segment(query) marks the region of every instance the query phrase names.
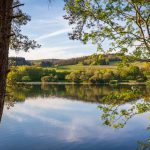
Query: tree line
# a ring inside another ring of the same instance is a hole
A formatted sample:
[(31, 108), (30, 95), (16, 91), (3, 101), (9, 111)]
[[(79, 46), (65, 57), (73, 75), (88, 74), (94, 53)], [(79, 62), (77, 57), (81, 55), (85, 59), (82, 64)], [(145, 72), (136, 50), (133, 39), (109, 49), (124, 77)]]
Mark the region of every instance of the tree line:
[(112, 84), (116, 84), (119, 82), (128, 82), (132, 81), (141, 82), (149, 81), (150, 73), (150, 64), (148, 63), (149, 64), (146, 63), (143, 68), (139, 68), (138, 66), (120, 67), (116, 69), (91, 69), (75, 71), (69, 71), (61, 70), (61, 71), (56, 69), (46, 68), (31, 66), (24, 66), (12, 67), (11, 71), (8, 75), (8, 83), (21, 82), (64, 82), (83, 83), (103, 84), (108, 83)]
[(79, 64), (82, 65), (108, 65), (112, 62), (120, 62), (122, 60), (121, 56), (119, 56), (116, 54), (109, 54), (105, 55), (99, 54), (92, 54), (94, 55), (79, 57), (67, 59), (54, 59), (32, 60), (25, 60), (25, 58), (21, 57), (10, 57), (9, 60), (9, 66), (21, 66), (26, 65), (30, 66), (47, 67), (58, 66), (75, 65)]

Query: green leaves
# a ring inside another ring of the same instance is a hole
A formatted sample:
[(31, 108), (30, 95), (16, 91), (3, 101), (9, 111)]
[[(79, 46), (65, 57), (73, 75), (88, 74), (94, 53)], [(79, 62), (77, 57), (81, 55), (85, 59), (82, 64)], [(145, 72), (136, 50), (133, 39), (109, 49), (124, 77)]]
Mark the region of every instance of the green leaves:
[[(117, 129), (122, 128), (125, 126), (129, 119), (133, 117), (138, 114), (144, 113), (150, 111), (150, 102), (142, 100), (143, 101), (135, 101), (138, 99), (142, 97), (142, 93), (140, 89), (135, 87), (130, 87), (132, 88), (125, 91), (120, 92), (116, 91), (112, 91), (109, 95), (105, 96), (102, 98), (103, 102), (98, 108), (100, 109), (102, 113), (101, 118), (103, 120), (103, 124), (110, 127)], [(129, 104), (127, 108), (121, 107), (128, 102), (128, 104)]]
[[(69, 22), (69, 23), (73, 25), (73, 32), (69, 34), (71, 39), (80, 40), (85, 44), (89, 41), (92, 41), (93, 44), (97, 44), (98, 50), (102, 50), (103, 48), (102, 43), (107, 40), (110, 44), (109, 50), (114, 50), (119, 51), (126, 48), (125, 53), (128, 53), (131, 48), (135, 52), (131, 54), (137, 54), (136, 51), (141, 51), (142, 55), (137, 55), (139, 57), (143, 57), (144, 53), (148, 58), (150, 55), (147, 55), (150, 51), (149, 47), (150, 43), (149, 19), (150, 13), (149, 11), (150, 5), (147, 0), (137, 1), (115, 0), (77, 0), (66, 0), (66, 5), (65, 9), (67, 14), (65, 17)], [(140, 16), (140, 21), (139, 19)]]

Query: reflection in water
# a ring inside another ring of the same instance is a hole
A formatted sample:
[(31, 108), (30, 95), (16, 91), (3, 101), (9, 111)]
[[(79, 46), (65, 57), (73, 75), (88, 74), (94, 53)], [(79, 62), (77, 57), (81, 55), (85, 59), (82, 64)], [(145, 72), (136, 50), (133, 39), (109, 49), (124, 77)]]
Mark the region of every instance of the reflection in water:
[[(10, 98), (15, 99), (17, 100), (15, 101), (25, 101), (26, 98), (33, 97), (47, 97), (52, 96), (69, 98), (77, 100), (86, 101), (90, 102), (103, 103), (102, 97), (107, 96), (113, 92), (113, 93), (117, 92), (118, 93), (124, 93), (133, 89), (133, 87), (129, 86), (104, 86), (86, 85), (44, 85), (44, 84), (40, 86), (38, 85), (27, 85), (21, 86), (21, 85), (17, 87), (12, 87), (7, 89), (8, 93), (12, 95), (13, 97)], [(140, 89), (141, 94), (137, 95), (134, 99), (138, 99), (141, 96), (148, 99), (150, 95), (148, 90), (145, 85), (138, 88)], [(118, 104), (121, 101), (117, 101)]]
[[(139, 146), (140, 147), (135, 150), (146, 150), (150, 149), (150, 138), (149, 138), (144, 141), (139, 141), (137, 142)], [(148, 128), (148, 130), (149, 130), (149, 129)]]
[(1, 122), (3, 111), (4, 103), (5, 102), (0, 100), (0, 122)]
[[(33, 142), (32, 136), (36, 142), (41, 142), (35, 139), (34, 135), (40, 138), (40, 139), (45, 145), (45, 150), (50, 145), (56, 149), (76, 149), (77, 147), (81, 149), (107, 149), (111, 150), (122, 149), (135, 149), (135, 144), (133, 139), (137, 139), (138, 145), (137, 150), (149, 149), (150, 145), (148, 137), (149, 127), (144, 132), (144, 127), (140, 124), (150, 110), (149, 91), (150, 88), (145, 86), (105, 86), (83, 85), (26, 85), (22, 86), (16, 87), (6, 89), (10, 95), (6, 99), (5, 104), (6, 108), (11, 110), (4, 112), (4, 123), (8, 123), (5, 118), (16, 120), (12, 124), (11, 129), (14, 124), (14, 131), (20, 123), (23, 125), (22, 132), (24, 132), (22, 136), (27, 140), (29, 139)], [(105, 127), (109, 126), (116, 129), (115, 131)], [(49, 135), (54, 141), (48, 143), (49, 139)], [(34, 129), (29, 129), (26, 125), (30, 127), (34, 126)], [(97, 121), (100, 113), (101, 120)], [(2, 123), (3, 132), (5, 128)], [(101, 126), (102, 123), (106, 126)], [(124, 129), (120, 130), (119, 129), (124, 127)], [(52, 132), (49, 133), (49, 128)], [(37, 132), (42, 130), (42, 133)], [(60, 144), (61, 147), (56, 147)], [(70, 144), (66, 142), (71, 142), (71, 146)], [(62, 147), (66, 145), (69, 147)], [(43, 147), (37, 149), (44, 149)]]
[[(133, 87), (129, 90), (125, 91), (122, 93), (123, 92), (114, 91), (110, 93), (110, 94), (102, 98), (103, 99), (103, 103), (99, 106), (99, 108), (102, 112), (101, 118), (104, 122), (103, 123), (104, 125), (109, 126), (113, 128), (122, 128), (126, 125), (129, 120), (130, 119), (136, 115), (138, 115), (150, 111), (150, 101), (148, 101), (148, 99), (147, 95), (143, 94), (141, 89), (136, 87)], [(149, 149), (150, 147), (150, 138), (148, 138), (145, 142), (141, 141), (138, 141), (139, 147), (139, 149), (137, 150), (142, 150)], [(122, 105), (126, 103), (126, 107), (123, 106), (125, 105)], [(147, 129), (149, 132), (149, 127)], [(139, 99), (141, 100), (136, 100)], [(119, 104), (118, 102), (119, 100)]]
[[(103, 102), (99, 107), (102, 112), (102, 116), (100, 117), (104, 120), (104, 124), (111, 127), (116, 128), (123, 128), (129, 119), (136, 115), (144, 113), (150, 111), (150, 101), (146, 101), (143, 99), (137, 101), (137, 99), (144, 98), (143, 96), (142, 98), (142, 91), (138, 88), (132, 88), (132, 89), (122, 92), (124, 93), (118, 92), (111, 92), (109, 95), (105, 96), (102, 98)], [(128, 105), (125, 108), (121, 106), (125, 105), (124, 104)]]

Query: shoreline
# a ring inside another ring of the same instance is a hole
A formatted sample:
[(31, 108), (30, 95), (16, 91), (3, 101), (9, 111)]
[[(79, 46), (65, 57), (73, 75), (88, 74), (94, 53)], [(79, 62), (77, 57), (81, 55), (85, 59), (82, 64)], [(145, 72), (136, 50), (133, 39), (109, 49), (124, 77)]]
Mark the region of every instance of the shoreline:
[(49, 85), (147, 85), (147, 83), (145, 82), (120, 82), (116, 84), (104, 83), (81, 83), (67, 82), (17, 82), (17, 84), (21, 84), (32, 85), (40, 85), (44, 84)]

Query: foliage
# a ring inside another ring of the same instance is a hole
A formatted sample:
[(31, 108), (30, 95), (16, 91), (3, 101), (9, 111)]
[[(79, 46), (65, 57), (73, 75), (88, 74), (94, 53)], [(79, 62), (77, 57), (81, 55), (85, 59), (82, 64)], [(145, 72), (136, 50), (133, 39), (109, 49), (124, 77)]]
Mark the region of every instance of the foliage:
[(30, 82), (31, 80), (29, 76), (23, 76), (21, 80), (21, 81), (26, 82)]
[(66, 80), (78, 83), (80, 82), (80, 72), (71, 72), (70, 74), (66, 76)]
[(41, 67), (52, 67), (53, 63), (52, 65), (52, 62), (46, 61), (41, 61), (40, 66)]
[(19, 77), (20, 79), (18, 72), (14, 72), (12, 71), (8, 74), (7, 79), (8, 84), (13, 84), (19, 81)]
[(9, 57), (9, 66), (18, 66), (29, 65), (30, 67), (31, 63), (28, 61), (24, 59), (26, 58), (20, 57)]
[[(142, 98), (142, 93), (140, 89), (133, 87), (131, 89), (123, 92), (119, 92), (113, 91), (108, 95), (104, 97), (103, 96), (103, 101), (104, 105), (100, 105), (99, 108), (102, 112), (101, 119), (102, 117), (103, 123), (103, 124), (114, 128), (122, 128), (125, 126), (129, 119), (130, 119), (134, 116), (138, 114), (139, 114), (150, 111), (150, 105), (149, 101), (147, 102), (142, 101), (138, 102), (138, 101), (134, 103), (130, 103), (129, 107), (127, 107), (127, 109), (121, 107), (122, 104), (128, 102), (128, 103), (132, 101), (140, 98), (141, 96)], [(120, 104), (117, 103), (120, 102)], [(109, 103), (110, 105), (107, 104)]]
[[(97, 69), (89, 69), (77, 71), (71, 71), (69, 72), (64, 70), (62, 71), (57, 70), (49, 68), (45, 68), (32, 66), (20, 66), (16, 67), (11, 67), (11, 71), (8, 75), (8, 81), (9, 83), (16, 82), (22, 82), (26, 81), (37, 82), (44, 81), (48, 82), (59, 81), (66, 81), (78, 83), (84, 82), (89, 83), (87, 82), (96, 83), (107, 83), (111, 84), (114, 83), (127, 81), (132, 80), (139, 82), (143, 82), (147, 80), (146, 76), (139, 67), (133, 66), (126, 68), (119, 68), (116, 70), (105, 69), (101, 70)], [(27, 78), (28, 76), (28, 80)]]
[(57, 75), (50, 74), (49, 76), (43, 76), (41, 79), (42, 82), (56, 82), (58, 79)]
[(100, 54), (94, 54), (88, 57), (84, 60), (82, 62), (83, 65), (109, 65), (109, 63), (116, 62), (120, 62), (121, 61), (121, 57), (117, 56), (117, 54), (108, 54), (106, 55), (102, 54), (104, 55)]
[(128, 68), (119, 68), (116, 73), (116, 71), (108, 70), (110, 69), (98, 70), (92, 70), (76, 71), (72, 72), (68, 75), (66, 76), (66, 80), (74, 82), (85, 82), (100, 83), (110, 83), (110, 84), (115, 80), (116, 80), (115, 83), (119, 82), (117, 81), (123, 82), (124, 80), (128, 81), (129, 80), (134, 80), (139, 82), (143, 82), (146, 81), (146, 77), (139, 68), (140, 67), (134, 66), (132, 66)]
[[(56, 72), (56, 70), (52, 69), (38, 67), (30, 66), (19, 66), (17, 67), (13, 67), (12, 66), (11, 71), (8, 75), (8, 83), (17, 82), (26, 82), (24, 81), (30, 82), (28, 81), (35, 82), (40, 82), (42, 78), (42, 81), (46, 80), (46, 79), (50, 81), (59, 81), (57, 80), (61, 81), (65, 80), (65, 76), (69, 73), (65, 71), (63, 72)], [(46, 78), (48, 77), (49, 79)]]
[(150, 3), (145, 0), (140, 1), (126, 0), (83, 0), (65, 0), (66, 4), (65, 9), (67, 13), (64, 18), (68, 20), (69, 24), (73, 26), (73, 32), (69, 34), (70, 39), (77, 40), (81, 40), (85, 45), (90, 39), (93, 43), (98, 45), (98, 50), (104, 53), (103, 46), (103, 42), (108, 41), (110, 45), (109, 51), (118, 50), (122, 53), (126, 53), (130, 49), (126, 49), (132, 47), (133, 53), (136, 57), (140, 57), (149, 58), (150, 54), (150, 33), (149, 29), (150, 19)]

